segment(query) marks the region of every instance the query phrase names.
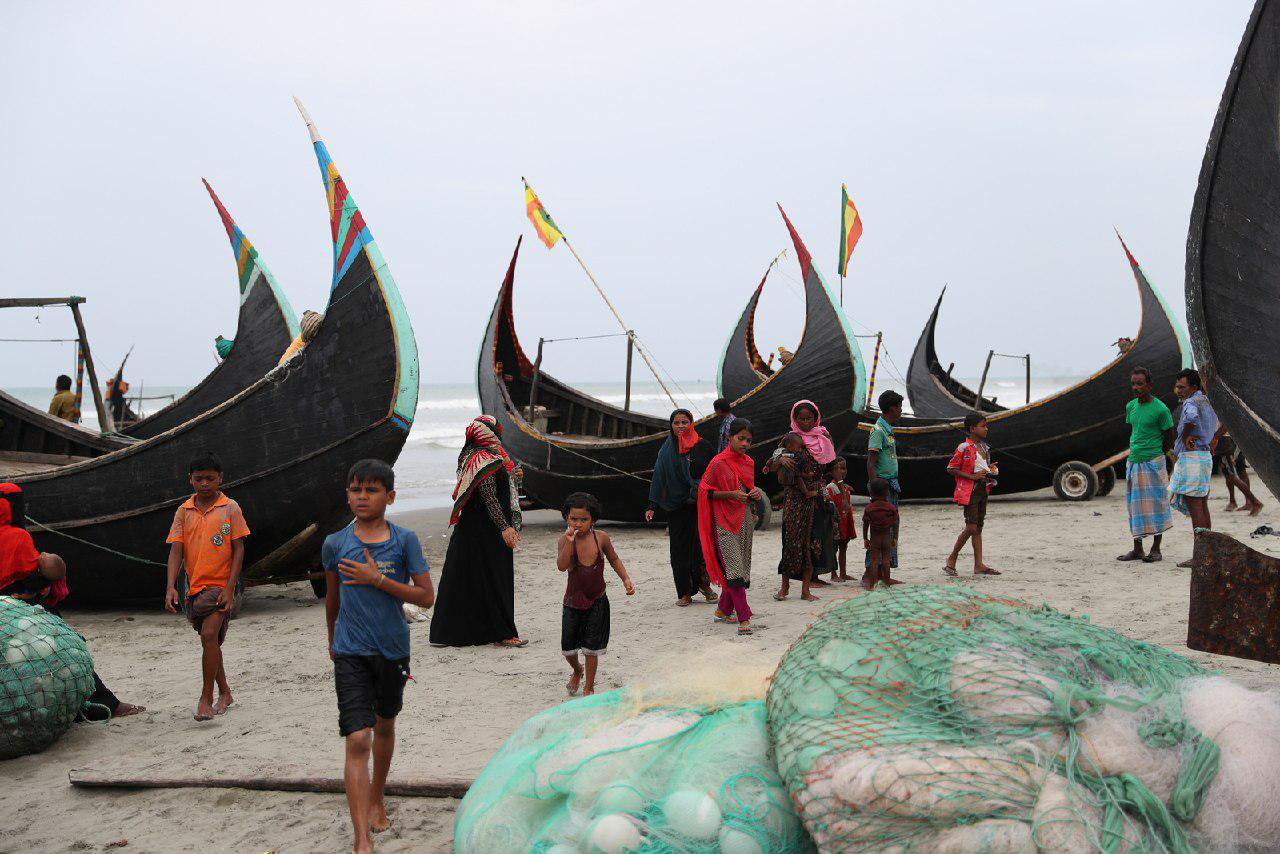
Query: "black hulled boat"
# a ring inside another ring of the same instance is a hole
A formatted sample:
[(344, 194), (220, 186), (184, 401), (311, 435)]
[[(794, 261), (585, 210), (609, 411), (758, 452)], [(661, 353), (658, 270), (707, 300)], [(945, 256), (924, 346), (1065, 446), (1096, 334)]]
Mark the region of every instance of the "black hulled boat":
[(952, 367), (943, 368), (937, 356), (935, 346), (935, 332), (941, 304), (946, 292), (943, 288), (917, 343), (909, 364), (906, 378), (907, 396), (912, 412), (919, 417), (962, 418), (970, 411), (997, 412), (1005, 409), (992, 398), (982, 397), (952, 376)]
[(1226, 85), (1206, 150), (1193, 207), (1187, 243), (1186, 296), (1192, 343), (1213, 406), (1246, 456), (1273, 494), (1280, 495), (1280, 401), (1275, 382), (1280, 363), (1276, 332), (1280, 325), (1280, 213), (1275, 202), (1280, 192), (1280, 124), (1280, 3), (1261, 0), (1255, 4)]
[(168, 405), (120, 430), (124, 434), (141, 440), (157, 435), (223, 402), (254, 383), (274, 367), (289, 344), (299, 333), (298, 323), (288, 299), (261, 259), (258, 252), (234, 221), (208, 182), (204, 181), (205, 186), (219, 214), (228, 236), (237, 268), (240, 301), (237, 328), (231, 351), (200, 383)]
[(229, 399), (162, 434), (85, 462), (17, 479), (27, 494), (28, 525), (40, 549), (62, 553), (72, 568), (71, 583), (75, 600), (105, 602), (157, 598), (163, 593), (167, 533), (176, 507), (190, 495), (185, 471), (190, 458), (207, 451), (219, 455), (226, 468), (225, 491), (242, 505), (252, 533), (246, 542), (246, 574), (253, 575), (253, 564), (308, 531), (307, 549), (318, 550), (320, 539), (349, 521), (344, 477), (352, 462), (369, 456), (395, 462), (415, 414), (419, 382), (416, 344), (399, 292), (365, 222), (309, 118), (307, 124), (325, 184), (332, 225), (334, 273), (327, 314), (317, 336), (302, 353)]
[[(534, 393), (535, 367), (521, 348), (514, 326), (512, 298), (519, 240), (488, 323), (478, 365), (477, 382), (482, 411), (495, 417), (503, 429), (503, 442), (509, 454), (524, 467), (524, 494), (541, 506), (558, 508), (569, 493), (586, 489), (601, 499), (607, 519), (640, 522), (647, 506), (649, 479), (659, 449), (667, 436), (667, 419), (624, 410), (587, 395), (542, 372), (536, 372), (537, 389)], [(803, 337), (790, 363), (735, 395), (734, 413), (751, 420), (756, 429), (753, 456), (762, 462), (789, 427), (790, 405), (799, 398), (810, 397), (825, 411), (849, 411), (864, 393), (860, 357), (832, 294), (820, 280), (799, 237), (787, 221), (805, 280), (806, 323)], [(700, 435), (714, 443), (720, 420), (713, 416), (695, 423)]]

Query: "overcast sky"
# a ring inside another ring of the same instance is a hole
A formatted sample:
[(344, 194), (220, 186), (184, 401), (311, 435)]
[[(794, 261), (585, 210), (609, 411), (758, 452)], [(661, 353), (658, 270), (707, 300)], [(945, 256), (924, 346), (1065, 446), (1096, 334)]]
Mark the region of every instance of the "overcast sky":
[[(1138, 297), (1111, 227), (1119, 228), (1157, 286), (1182, 310), (1185, 234), (1205, 140), (1250, 7), (1248, 0), (1108, 2), (568, 3), (18, 3), (0, 4), (0, 68), (6, 295), (83, 294), (92, 346), (104, 373), (135, 343), (129, 379), (150, 385), (191, 384), (211, 369), (213, 336), (235, 334), (235, 269), (224, 231), (198, 179), (207, 177), (300, 311), (323, 306), (332, 274), (323, 187), (292, 94), (306, 103), (387, 258), (412, 316), (426, 382), (472, 382), (481, 332), (517, 235), (527, 235), (517, 282), (516, 323), (529, 350), (539, 337), (612, 333), (615, 323), (563, 246), (546, 252), (524, 218), (520, 177), (527, 176), (628, 321), (677, 378), (711, 379), (729, 329), (769, 261), (789, 243), (773, 203), (782, 202), (833, 285), (841, 182), (846, 182), (866, 222), (846, 285), (846, 305), (855, 325), (885, 332), (890, 355), (902, 370), (938, 290), (949, 283), (938, 348), (961, 374), (977, 374), (987, 349), (1032, 353), (1037, 372), (1089, 371), (1111, 357), (1111, 342), (1138, 329)], [(803, 323), (793, 255), (766, 291), (760, 323), (761, 346), (793, 345)], [(0, 344), (0, 386), (40, 386), (72, 366), (69, 346)], [(608, 340), (549, 347), (548, 366), (566, 380), (620, 380), (624, 347)], [(71, 334), (68, 311), (0, 312), (0, 337)]]

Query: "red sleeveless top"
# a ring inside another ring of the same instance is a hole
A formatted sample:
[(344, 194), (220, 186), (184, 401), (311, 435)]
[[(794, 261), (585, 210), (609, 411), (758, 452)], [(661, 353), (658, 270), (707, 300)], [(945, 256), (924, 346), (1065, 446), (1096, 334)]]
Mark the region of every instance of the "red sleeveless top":
[(592, 533), (597, 549), (597, 559), (592, 565), (582, 565), (578, 561), (576, 541), (574, 547), (574, 565), (569, 569), (565, 596), (563, 602), (566, 607), (587, 611), (605, 592), (604, 565), (604, 555), (599, 546), (598, 537), (593, 529)]

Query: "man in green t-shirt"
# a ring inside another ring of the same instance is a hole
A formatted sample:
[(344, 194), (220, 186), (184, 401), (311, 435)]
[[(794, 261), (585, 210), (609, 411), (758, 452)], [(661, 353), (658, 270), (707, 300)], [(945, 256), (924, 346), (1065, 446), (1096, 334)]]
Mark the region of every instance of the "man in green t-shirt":
[[(903, 396), (895, 391), (886, 390), (878, 398), (881, 416), (872, 428), (868, 441), (867, 464), (867, 483), (876, 478), (882, 478), (890, 484), (888, 499), (893, 506), (898, 507), (902, 489), (898, 478), (899, 470), (896, 448), (896, 440), (892, 426), (902, 415)], [(898, 568), (898, 549), (895, 544), (890, 553), (890, 569)], [(869, 574), (871, 564), (871, 551), (867, 550), (864, 565)], [(894, 529), (892, 542), (898, 543), (899, 524)]]
[[(1173, 525), (1167, 488), (1166, 451), (1172, 447), (1174, 422), (1169, 408), (1153, 395), (1151, 372), (1145, 368), (1137, 366), (1131, 374), (1131, 387), (1135, 397), (1126, 404), (1125, 422), (1131, 426), (1130, 448), (1126, 471), (1126, 496), (1133, 549), (1117, 558), (1121, 561), (1141, 560), (1150, 564), (1162, 560), (1161, 548), (1162, 534)], [(1151, 550), (1144, 555), (1143, 537), (1153, 535)]]

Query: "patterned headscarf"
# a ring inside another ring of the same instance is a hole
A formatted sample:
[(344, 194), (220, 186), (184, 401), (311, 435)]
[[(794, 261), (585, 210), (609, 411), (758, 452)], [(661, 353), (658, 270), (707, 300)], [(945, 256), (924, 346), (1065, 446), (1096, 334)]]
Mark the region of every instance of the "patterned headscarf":
[[(453, 492), (454, 505), (449, 524), (455, 524), (463, 508), (481, 482), (499, 471), (509, 472), (517, 466), (507, 454), (500, 441), (501, 427), (492, 416), (483, 415), (474, 419), (466, 429), (464, 447), (460, 453), (457, 474), (457, 483)], [(513, 482), (511, 490), (511, 500), (513, 515), (513, 524), (518, 530), (521, 521), (519, 507), (518, 491)]]

